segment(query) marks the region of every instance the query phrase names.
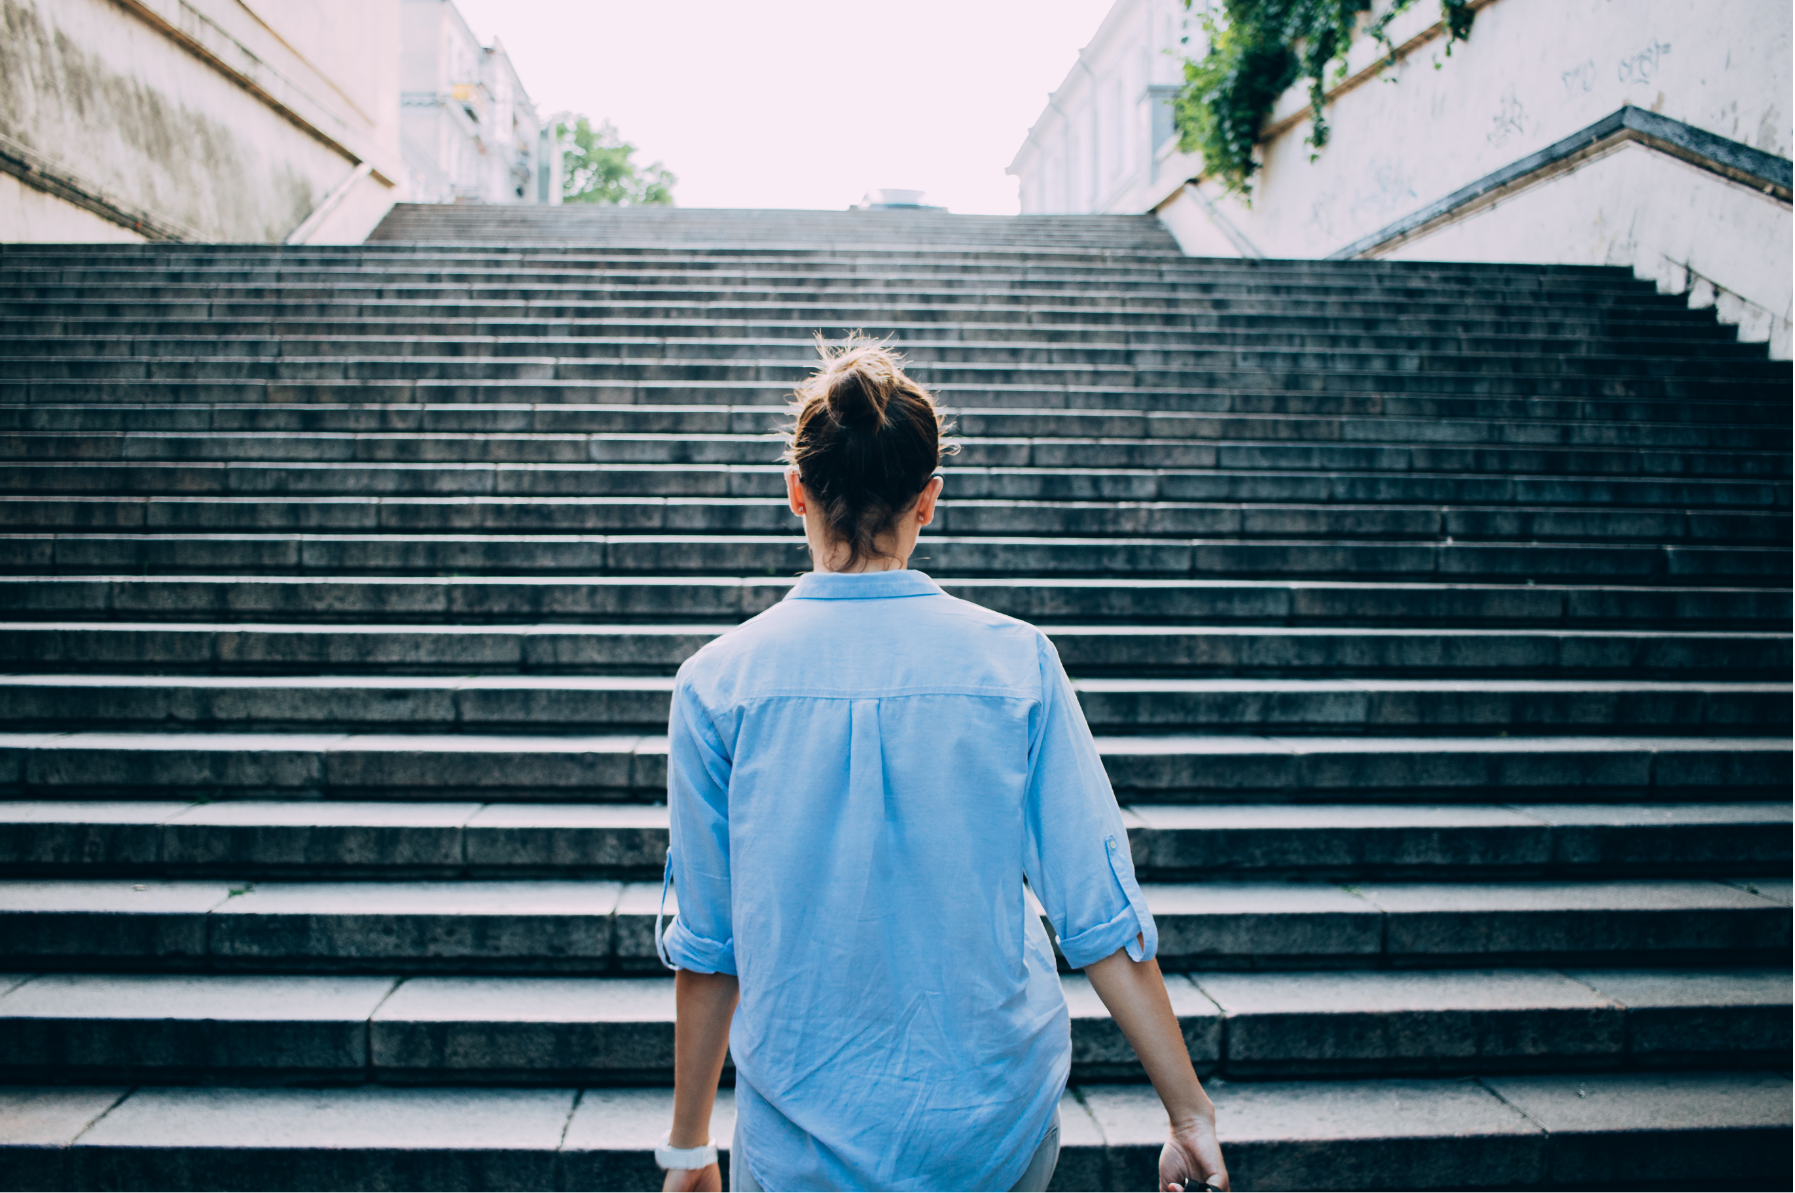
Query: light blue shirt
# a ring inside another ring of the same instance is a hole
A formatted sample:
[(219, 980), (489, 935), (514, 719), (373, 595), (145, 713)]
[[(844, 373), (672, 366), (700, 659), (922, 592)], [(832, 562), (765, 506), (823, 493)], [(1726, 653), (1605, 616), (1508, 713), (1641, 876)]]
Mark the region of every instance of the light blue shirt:
[(1069, 1022), (1050, 941), (1025, 895), (1024, 877), (1054, 926), (1067, 963), (1078, 969), (1124, 948), (1137, 959), (1155, 953), (1157, 932), (1136, 882), (1120, 813), (1078, 703), (1051, 643), (1032, 626), (947, 595), (924, 574), (914, 570), (861, 574), (807, 573), (780, 604), (713, 641), (680, 668), (670, 719), (671, 876), (678, 912), (663, 938), (667, 961), (680, 969), (739, 974), (741, 998), (731, 1032), (739, 1137), (751, 1170), (764, 1189), (1010, 1189), (1049, 1127), (1069, 1072)]

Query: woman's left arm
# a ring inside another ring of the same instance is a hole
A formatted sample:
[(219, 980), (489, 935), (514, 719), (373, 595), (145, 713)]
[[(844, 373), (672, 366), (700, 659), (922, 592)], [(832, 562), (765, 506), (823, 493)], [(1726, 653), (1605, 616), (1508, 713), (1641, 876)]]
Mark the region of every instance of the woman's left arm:
[[(728, 1046), (729, 1030), (738, 997), (738, 981), (734, 974), (695, 972), (681, 969), (676, 975), (675, 1082), (673, 1121), (668, 1143), (672, 1148), (697, 1148), (711, 1142), (710, 1125), (713, 1107)], [(721, 1192), (720, 1168), (714, 1164), (701, 1169), (672, 1169), (667, 1172), (663, 1190)]]

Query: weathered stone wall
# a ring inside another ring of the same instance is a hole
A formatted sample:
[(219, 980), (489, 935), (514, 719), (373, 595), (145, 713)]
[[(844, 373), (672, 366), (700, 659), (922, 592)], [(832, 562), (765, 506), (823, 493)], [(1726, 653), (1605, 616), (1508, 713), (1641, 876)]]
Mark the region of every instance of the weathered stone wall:
[(106, 243), (143, 241), (143, 235), (27, 184), (11, 174), (0, 174), (0, 240), (19, 242), (52, 243)]
[[(318, 9), (307, 0), (257, 0), (253, 7), (221, 3), (116, 3), (111, 0), (0, 0), (0, 130), (16, 159), (30, 160), (82, 190), (103, 194), (119, 207), (143, 212), (164, 230), (188, 240), (283, 241), (362, 160), (375, 161), (375, 172), (356, 186), (313, 240), (359, 240), (397, 196), (397, 0), (332, 0)], [(39, 239), (32, 221), (0, 226), (0, 239)]]
[[(1333, 140), (1313, 162), (1303, 87), (1283, 95), (1271, 118), (1252, 207), (1229, 200), (1222, 210), (1268, 255), (1321, 257), (1475, 180), (1584, 128), (1629, 103), (1785, 158), (1791, 155), (1791, 7), (1780, 0), (1734, 0), (1718, 5), (1679, 0), (1497, 0), (1478, 11), (1470, 40), (1454, 46), (1449, 60), (1441, 37), (1420, 44), (1392, 69), (1335, 94), (1327, 107)], [(1416, 36), (1438, 19), (1438, 4), (1422, 0), (1392, 30), (1397, 41)], [(1364, 40), (1354, 48), (1349, 71), (1375, 66), (1376, 47)], [(1166, 193), (1194, 171), (1175, 172)]]
[[(1396, 67), (1377, 73), (1377, 48), (1366, 40), (1353, 47), (1346, 82), (1327, 104), (1333, 140), (1313, 162), (1304, 88), (1285, 93), (1272, 114), (1251, 206), (1206, 182), (1195, 196), (1180, 181), (1201, 174), (1201, 160), (1175, 156), (1160, 163), (1165, 184), (1156, 206), (1189, 252), (1205, 255), (1327, 256), (1632, 104), (1784, 159), (1791, 155), (1791, 9), (1783, 0), (1732, 0), (1719, 6), (1684, 0), (1495, 0), (1480, 7), (1471, 37), (1446, 55), (1435, 3), (1418, 3), (1391, 27), (1393, 41), (1408, 48)], [(1635, 144), (1562, 172), (1372, 254), (1427, 259), (1624, 265), (1700, 302), (1716, 301), (1747, 337), (1768, 340), (1779, 357), (1790, 353), (1790, 204)]]
[(1791, 356), (1790, 285), (1794, 244), (1788, 204), (1638, 144), (1626, 144), (1573, 170), (1376, 255), (1397, 259), (1610, 264), (1631, 266), (1639, 276), (1652, 278), (1665, 293), (1689, 293), (1693, 305), (1715, 305), (1721, 320), (1738, 326), (1740, 339), (1768, 342), (1774, 356)]

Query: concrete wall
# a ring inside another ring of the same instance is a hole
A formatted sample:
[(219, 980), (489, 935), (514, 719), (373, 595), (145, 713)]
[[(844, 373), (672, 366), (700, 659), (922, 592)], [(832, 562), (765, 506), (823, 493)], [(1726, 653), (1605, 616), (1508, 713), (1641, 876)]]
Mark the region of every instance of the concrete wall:
[[(316, 241), (359, 241), (397, 197), (404, 177), (398, 146), (398, 0), (0, 0), (0, 149), (14, 175), (34, 176), (20, 162), (58, 179), (63, 191), (99, 196), (99, 208), (137, 215), (160, 234), (201, 241), (282, 241), (365, 160), (373, 166), (308, 239)], [(0, 207), (0, 240), (61, 239), (92, 224), (74, 217), (43, 219), (43, 201)]]
[[(1327, 108), (1333, 139), (1312, 163), (1305, 93), (1293, 87), (1273, 110), (1251, 210), (1237, 200), (1220, 201), (1244, 233), (1268, 253), (1281, 256), (1323, 256), (1471, 182), (1584, 128), (1629, 103), (1786, 158), (1791, 154), (1791, 6), (1782, 0), (1498, 0), (1479, 9), (1471, 37), (1445, 58), (1443, 37), (1420, 42), (1392, 69), (1334, 94)], [(1421, 0), (1393, 28), (1394, 40), (1419, 37), (1438, 19), (1437, 5)], [(1361, 37), (1348, 66), (1373, 66), (1376, 48)]]
[(1795, 252), (1788, 204), (1636, 143), (1623, 143), (1610, 153), (1585, 162), (1566, 173), (1372, 256), (1411, 260), (1542, 261), (1629, 266), (1668, 293), (1689, 293), (1694, 305), (1716, 305), (1721, 320), (1738, 325), (1741, 340), (1768, 341), (1773, 355), (1786, 360), (1791, 354), (1791, 265)]
[[(1379, 71), (1376, 47), (1363, 37), (1348, 57), (1348, 80), (1333, 91), (1327, 108), (1333, 139), (1312, 163), (1305, 91), (1294, 87), (1280, 99), (1267, 126), (1251, 205), (1207, 181), (1194, 194), (1177, 179), (1201, 176), (1201, 162), (1176, 155), (1162, 162), (1167, 181), (1155, 206), (1189, 252), (1207, 255), (1327, 256), (1631, 104), (1783, 158), (1791, 156), (1791, 7), (1785, 0), (1494, 0), (1480, 7), (1470, 39), (1446, 57), (1436, 6), (1423, 0), (1391, 26), (1392, 40), (1406, 49), (1396, 67)], [(1363, 254), (1401, 258), (1620, 264), (1698, 302), (1716, 302), (1745, 338), (1769, 340), (1776, 356), (1790, 354), (1791, 309), (1791, 205), (1634, 143), (1604, 155), (1395, 245)]]
[(0, 239), (17, 242), (58, 243), (94, 243), (139, 242), (145, 239), (143, 235), (29, 185), (10, 174), (0, 174)]

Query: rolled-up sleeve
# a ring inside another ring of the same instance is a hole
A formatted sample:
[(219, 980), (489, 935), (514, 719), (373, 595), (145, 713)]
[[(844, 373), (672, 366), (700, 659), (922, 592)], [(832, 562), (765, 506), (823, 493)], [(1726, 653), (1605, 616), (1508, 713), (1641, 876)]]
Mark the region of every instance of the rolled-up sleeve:
[(1043, 635), (1039, 640), (1041, 698), (1031, 730), (1029, 769), (1024, 808), (1025, 834), (1024, 867), (1027, 878), (1057, 934), (1062, 955), (1072, 968), (1083, 968), (1124, 948), (1137, 962), (1156, 955), (1157, 931), (1136, 878), (1120, 811), (1075, 694), (1051, 643)]
[(731, 759), (709, 715), (682, 675), (675, 687), (669, 725), (668, 798), (670, 817), (670, 842), (666, 874), (676, 892), (677, 912), (663, 939), (665, 961), (673, 967), (695, 972), (736, 973), (732, 924), (728, 799)]

